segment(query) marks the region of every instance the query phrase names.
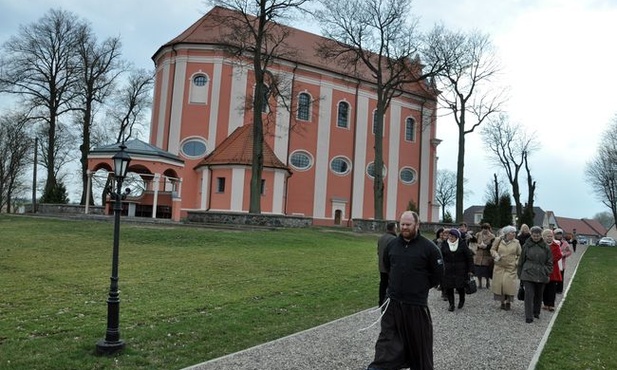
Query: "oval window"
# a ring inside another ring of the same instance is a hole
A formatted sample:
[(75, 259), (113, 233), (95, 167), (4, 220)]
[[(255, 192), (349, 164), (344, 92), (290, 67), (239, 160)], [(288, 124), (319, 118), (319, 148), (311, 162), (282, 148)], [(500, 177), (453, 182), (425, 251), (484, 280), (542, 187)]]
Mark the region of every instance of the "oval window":
[(331, 163), (330, 164), (331, 171), (339, 175), (345, 175), (350, 172), (351, 168), (351, 164), (347, 158), (338, 156), (332, 159)]
[(312, 167), (312, 160), (311, 156), (307, 152), (301, 151), (295, 151), (290, 157), (290, 164), (295, 168), (299, 170), (307, 170)]
[(199, 157), (205, 155), (207, 147), (205, 142), (201, 140), (197, 139), (190, 139), (182, 143), (181, 150), (184, 155), (188, 157)]
[(399, 175), (400, 175), (400, 180), (405, 184), (411, 184), (415, 182), (416, 180), (416, 171), (411, 168), (407, 167), (403, 167), (405, 168), (402, 168)]

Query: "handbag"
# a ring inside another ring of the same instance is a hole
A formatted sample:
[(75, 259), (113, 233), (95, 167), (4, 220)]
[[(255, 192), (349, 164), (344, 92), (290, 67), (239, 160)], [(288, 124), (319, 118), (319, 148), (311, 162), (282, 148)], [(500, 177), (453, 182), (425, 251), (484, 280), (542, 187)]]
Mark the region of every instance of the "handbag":
[(477, 292), (477, 287), (476, 280), (472, 277), (470, 277), (467, 281), (465, 285), (465, 293), (468, 294), (473, 294), (473, 293)]
[(518, 300), (523, 301), (525, 300), (525, 291), (523, 283), (521, 281), (521, 283), (518, 290), (517, 297)]

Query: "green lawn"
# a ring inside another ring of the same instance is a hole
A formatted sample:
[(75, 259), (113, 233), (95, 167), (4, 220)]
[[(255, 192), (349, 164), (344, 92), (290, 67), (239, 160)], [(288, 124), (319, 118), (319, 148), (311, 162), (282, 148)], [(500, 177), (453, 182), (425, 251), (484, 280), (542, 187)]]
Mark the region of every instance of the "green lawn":
[(573, 281), (566, 300), (560, 311), (536, 369), (543, 370), (617, 369), (617, 248), (603, 247), (590, 247), (579, 266), (576, 276)]
[[(95, 357), (95, 343), (105, 336), (113, 228), (112, 222), (74, 221), (0, 215), (0, 361), (0, 369), (179, 369), (315, 326), (375, 306), (378, 281), (375, 250), (376, 235), (361, 235), (329, 229), (258, 231), (225, 231), (179, 226), (175, 227), (122, 223), (120, 244), (120, 331), (127, 348), (121, 354), (111, 357)], [(586, 253), (536, 369), (617, 369), (617, 294), (617, 248), (591, 247)]]
[(162, 227), (124, 223), (121, 228), (119, 278), (120, 296), (120, 333), (127, 346), (122, 354), (112, 357), (95, 357), (95, 343), (105, 336), (112, 244), (113, 224), (109, 222), (60, 220), (1, 215), (0, 223), (0, 368), (23, 369), (101, 369), (106, 368), (127, 369), (177, 369), (230, 353), (324, 323), (374, 306), (378, 276), (376, 266), (375, 235), (361, 235), (324, 229), (260, 231), (225, 231), (188, 227)]

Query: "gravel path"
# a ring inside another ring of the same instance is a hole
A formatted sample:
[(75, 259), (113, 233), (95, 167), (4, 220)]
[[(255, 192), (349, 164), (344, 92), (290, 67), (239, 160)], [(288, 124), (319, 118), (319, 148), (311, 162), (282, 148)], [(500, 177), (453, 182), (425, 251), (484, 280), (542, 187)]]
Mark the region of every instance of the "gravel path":
[[(477, 293), (466, 297), (465, 308), (451, 312), (447, 311), (447, 302), (442, 301), (439, 291), (431, 290), (429, 297), (429, 305), (433, 319), (434, 333), (434, 353), (435, 369), (465, 369), (518, 370), (533, 369), (559, 309), (552, 313), (543, 310), (539, 318), (530, 324), (525, 323), (523, 302), (515, 301), (511, 311), (499, 310), (499, 302), (493, 300), (492, 293), (486, 289), (479, 289)], [(189, 367), (184, 370), (255, 370), (259, 369), (280, 370), (335, 369), (346, 370), (364, 370), (373, 358), (375, 341), (379, 333), (379, 323), (363, 331), (379, 318), (379, 310), (371, 309), (298, 333), (239, 352)], [(566, 291), (557, 297), (558, 308), (567, 294), (567, 288), (581, 257), (587, 249), (581, 244), (568, 260), (566, 268)]]

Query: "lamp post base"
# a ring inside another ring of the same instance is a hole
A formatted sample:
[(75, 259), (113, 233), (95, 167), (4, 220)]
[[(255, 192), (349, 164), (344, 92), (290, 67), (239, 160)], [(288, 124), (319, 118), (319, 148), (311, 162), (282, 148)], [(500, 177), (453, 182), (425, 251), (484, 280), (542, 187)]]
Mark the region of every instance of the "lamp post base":
[(125, 345), (124, 341), (120, 340), (111, 342), (103, 339), (96, 343), (96, 351), (97, 355), (111, 355), (119, 352), (124, 349)]

